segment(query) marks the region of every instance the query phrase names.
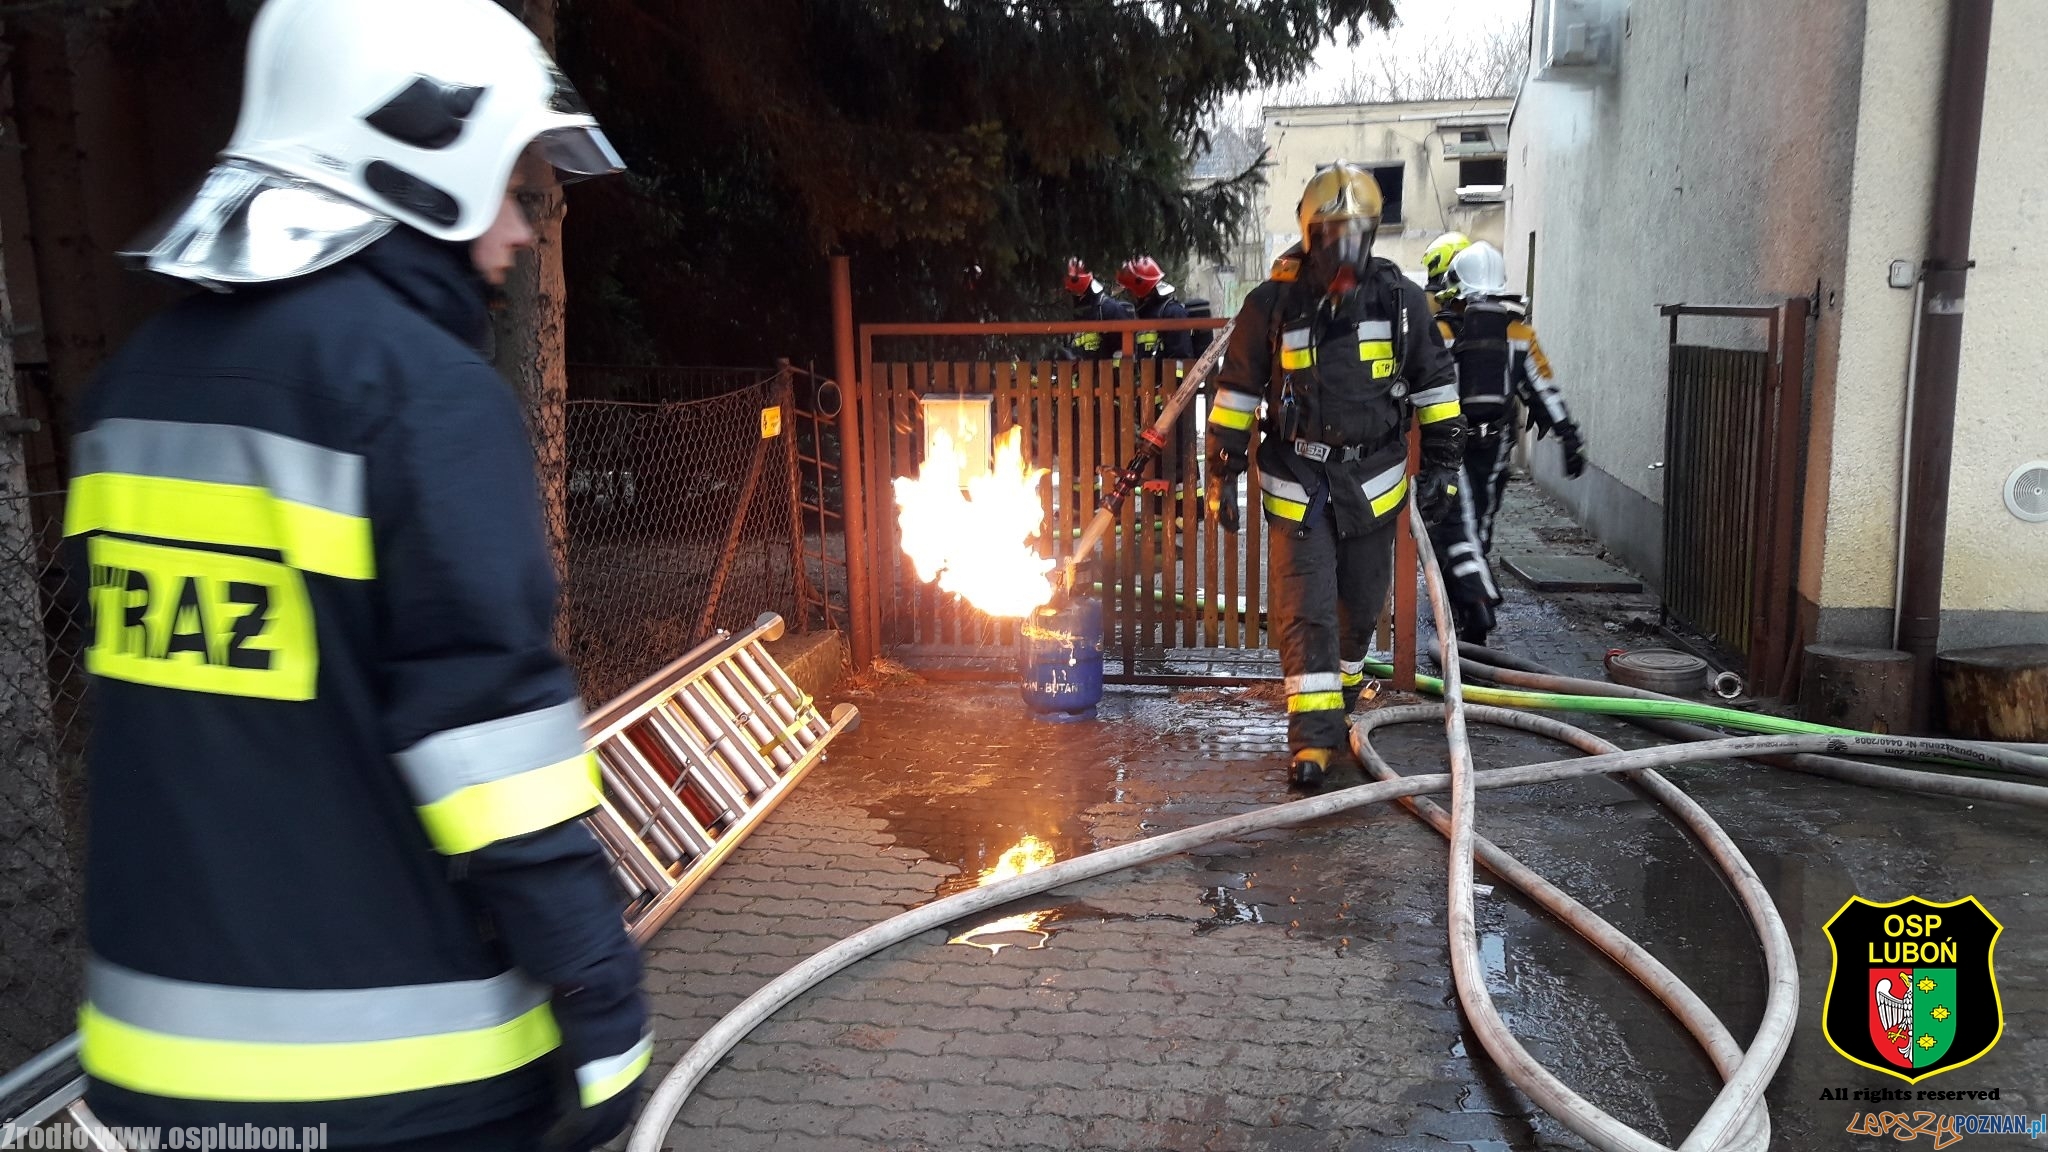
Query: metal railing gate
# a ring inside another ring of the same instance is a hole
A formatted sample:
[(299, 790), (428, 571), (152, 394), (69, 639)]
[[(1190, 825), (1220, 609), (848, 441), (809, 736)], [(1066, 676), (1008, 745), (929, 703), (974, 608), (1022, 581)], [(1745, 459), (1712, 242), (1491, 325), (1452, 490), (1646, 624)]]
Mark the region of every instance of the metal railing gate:
[[(891, 481), (917, 472), (923, 451), (919, 402), (926, 397), (991, 396), (994, 435), (1020, 429), (1026, 461), (1046, 471), (1039, 494), (1047, 515), (1042, 554), (1064, 562), (1118, 470), (1176, 385), (1176, 363), (1126, 358), (1116, 361), (877, 360), (877, 338), (1006, 337), (1097, 331), (1132, 339), (1139, 330), (1222, 327), (1223, 320), (861, 326), (857, 429), (866, 531), (849, 558), (867, 569), (865, 609), (854, 611), (855, 649), (909, 659), (925, 672), (1003, 673), (1014, 667), (1017, 622), (993, 619), (920, 580), (900, 547)], [(1185, 415), (1152, 483), (1130, 497), (1087, 579), (1104, 604), (1104, 642), (1114, 681), (1187, 683), (1208, 679), (1198, 669), (1248, 659), (1266, 646), (1264, 521), (1258, 513), (1256, 471), (1242, 481), (1243, 532), (1225, 535), (1205, 513), (1201, 471), (1205, 408), (1200, 398)]]
[[(1659, 310), (1669, 321), (1668, 395), (1665, 433), (1664, 558), (1663, 611), (1703, 634), (1743, 662), (1753, 690), (1769, 696), (1797, 684), (1798, 637), (1795, 606), (1805, 386), (1808, 299), (1800, 296), (1771, 307), (1668, 305)], [(1713, 317), (1763, 320), (1767, 327), (1766, 348), (1758, 351), (1679, 343), (1681, 317)]]

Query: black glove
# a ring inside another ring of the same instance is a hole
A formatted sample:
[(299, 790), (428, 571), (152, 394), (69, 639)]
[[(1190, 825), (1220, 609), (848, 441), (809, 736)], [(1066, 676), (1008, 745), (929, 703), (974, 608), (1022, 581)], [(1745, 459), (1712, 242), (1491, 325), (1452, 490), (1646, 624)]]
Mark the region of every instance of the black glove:
[(1212, 428), (1209, 438), (1205, 470), (1206, 474), (1205, 492), (1208, 510), (1222, 530), (1235, 536), (1240, 530), (1241, 521), (1236, 489), (1236, 478), (1248, 471), (1249, 461), (1245, 446), (1225, 443)]
[(543, 1136), (542, 1147), (546, 1152), (591, 1152), (618, 1136), (631, 1121), (640, 1096), (638, 1085), (628, 1088), (592, 1107), (580, 1107), (572, 1078), (555, 1122)]
[(1560, 445), (1563, 451), (1563, 465), (1568, 478), (1577, 478), (1584, 472), (1586, 461), (1583, 440), (1575, 422), (1565, 421), (1557, 424), (1556, 429), (1560, 438)]
[[(647, 1011), (639, 991), (639, 954), (629, 949), (596, 962), (583, 972), (584, 982), (568, 989), (558, 988), (551, 1004), (563, 1041), (557, 1053), (562, 1074), (558, 1083), (558, 1119), (543, 1138), (545, 1152), (589, 1152), (612, 1139), (629, 1124), (640, 1096), (639, 1082), (645, 1079), (644, 1065), (629, 1084), (610, 1079), (591, 1085), (606, 1095), (585, 1105), (582, 1088), (572, 1070), (625, 1061), (630, 1069), (630, 1056), (647, 1036)], [(612, 1074), (627, 1074), (623, 1068)]]
[(1426, 525), (1433, 526), (1443, 523), (1457, 506), (1459, 498), (1458, 481), (1459, 475), (1456, 470), (1425, 465), (1415, 481), (1415, 498), (1417, 507)]

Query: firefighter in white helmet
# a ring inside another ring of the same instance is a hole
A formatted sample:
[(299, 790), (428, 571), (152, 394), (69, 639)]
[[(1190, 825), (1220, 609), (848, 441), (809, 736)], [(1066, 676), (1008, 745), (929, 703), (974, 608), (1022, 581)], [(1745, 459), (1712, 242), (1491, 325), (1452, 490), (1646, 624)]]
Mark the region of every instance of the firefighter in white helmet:
[(1448, 520), (1434, 535), (1449, 574), (1469, 587), (1484, 583), (1488, 601), (1483, 607), (1477, 595), (1456, 596), (1459, 638), (1481, 644), (1493, 625), (1491, 605), (1498, 602), (1489, 567), (1495, 521), (1506, 482), (1515, 431), (1511, 400), (1520, 400), (1541, 438), (1555, 431), (1563, 452), (1562, 469), (1570, 479), (1580, 476), (1585, 466), (1585, 443), (1557, 385), (1521, 299), (1507, 291), (1505, 261), (1498, 250), (1486, 242), (1474, 242), (1453, 257), (1448, 270), (1455, 297), (1440, 318), (1456, 321), (1456, 337), (1451, 349), (1458, 368), (1461, 403), (1469, 426), (1464, 445), (1465, 495), (1461, 516)]
[(1391, 261), (1370, 256), (1381, 208), (1380, 189), (1366, 168), (1341, 161), (1320, 168), (1305, 188), (1298, 211), (1303, 241), (1276, 260), (1270, 277), (1247, 296), (1214, 386), (1208, 430), (1211, 509), (1227, 530), (1236, 531), (1235, 476), (1246, 471), (1249, 432), (1264, 411), (1259, 456), (1261, 499), (1270, 529), (1273, 633), (1285, 676), (1289, 710), (1290, 782), (1297, 787), (1319, 786), (1332, 759), (1346, 746), (1345, 716), (1361, 688), (1368, 645), (1391, 580), (1393, 543), (1410, 491), (1405, 442), (1410, 424), (1421, 427), (1422, 467), (1411, 486), (1425, 520), (1439, 520), (1455, 509), (1463, 423), (1451, 361), (1434, 337), (1427, 298)]
[(580, 819), (600, 802), (574, 679), (552, 646), (555, 588), (520, 405), (477, 350), (488, 333), (486, 293), (534, 237), (519, 196), (621, 166), (595, 121), (527, 28), (492, 0), (268, 0), (252, 27), (240, 122), (200, 189), (126, 256), (139, 267), (210, 288), (149, 321), (111, 360), (81, 402), (65, 528), (76, 563), (93, 574), (88, 965), (80, 1028), (87, 1101), (108, 1123), (185, 1130), (247, 1124), (324, 1130), (328, 1146), (428, 1152), (591, 1149), (623, 1129), (652, 1051), (638, 967), (605, 856)]

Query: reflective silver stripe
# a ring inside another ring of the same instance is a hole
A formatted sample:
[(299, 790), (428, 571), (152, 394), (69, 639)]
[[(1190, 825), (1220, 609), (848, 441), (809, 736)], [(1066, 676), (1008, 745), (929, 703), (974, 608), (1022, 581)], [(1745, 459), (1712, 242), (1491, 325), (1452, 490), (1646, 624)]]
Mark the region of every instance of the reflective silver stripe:
[(1406, 461), (1403, 459), (1382, 472), (1365, 480), (1361, 486), (1368, 498), (1376, 498), (1391, 491), (1402, 482), (1406, 473)]
[(244, 1042), (309, 1043), (380, 1041), (484, 1029), (503, 1025), (548, 1002), (549, 991), (515, 969), (489, 979), (360, 989), (271, 989), (188, 982), (137, 972), (94, 956), (87, 961), (87, 997), (101, 1014), (142, 1029), (196, 1039)]
[(1351, 661), (1339, 659), (1340, 671), (1344, 674), (1353, 675), (1362, 674), (1366, 664), (1365, 660)]
[(1362, 341), (1387, 340), (1392, 338), (1392, 327), (1390, 322), (1385, 320), (1370, 320), (1362, 322), (1358, 325), (1358, 338)]
[(584, 752), (580, 730), (583, 708), (574, 700), (547, 708), (436, 733), (398, 753), (395, 759), (418, 804), (424, 806), (467, 787), (487, 783), (571, 759)]
[(1467, 560), (1452, 566), (1452, 573), (1456, 576), (1469, 576), (1481, 571), (1482, 566), (1477, 560)]
[(1260, 473), (1260, 488), (1266, 493), (1283, 499), (1305, 504), (1309, 502), (1309, 493), (1302, 485), (1268, 473)]
[(1336, 673), (1312, 673), (1286, 677), (1284, 684), (1286, 693), (1291, 696), (1309, 694), (1341, 691), (1342, 687), (1340, 675)]
[(651, 1052), (653, 1038), (650, 1034), (643, 1036), (634, 1046), (619, 1054), (586, 1063), (576, 1068), (575, 1075), (580, 1089), (587, 1089), (623, 1072)]
[(1410, 402), (1417, 407), (1423, 407), (1455, 401), (1460, 398), (1459, 388), (1456, 382), (1423, 391), (1410, 396)]
[(1469, 541), (1463, 541), (1451, 545), (1445, 550), (1449, 556), (1476, 555), (1478, 551), (1476, 544)]
[(350, 516), (366, 516), (367, 502), (364, 459), (358, 455), (329, 449), (276, 433), (244, 426), (114, 418), (99, 422), (73, 439), (73, 462), (75, 475), (110, 472), (262, 488), (278, 498)]
[(1215, 394), (1213, 402), (1215, 407), (1228, 410), (1244, 412), (1257, 410), (1261, 402), (1261, 396), (1221, 386)]
[(1310, 347), (1312, 335), (1310, 330), (1306, 328), (1299, 328), (1282, 332), (1282, 348), (1289, 350), (1302, 350)]

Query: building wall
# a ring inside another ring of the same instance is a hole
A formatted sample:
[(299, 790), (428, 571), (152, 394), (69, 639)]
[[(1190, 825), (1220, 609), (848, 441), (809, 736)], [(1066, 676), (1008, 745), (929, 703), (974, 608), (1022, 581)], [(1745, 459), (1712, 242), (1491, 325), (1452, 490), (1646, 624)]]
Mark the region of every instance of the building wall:
[[(1902, 454), (1915, 293), (1888, 287), (1889, 262), (1923, 258), (1933, 191), (1948, 5), (1938, 0), (1889, 0), (1870, 9), (1862, 74), (1864, 115), (1859, 129), (1838, 394), (1821, 426), (1832, 434), (1820, 444), (1827, 490), (1809, 499), (1808, 550), (1825, 549), (1800, 591), (1816, 607), (1821, 639), (1889, 645), (1896, 577)], [(2048, 375), (2040, 371), (2036, 317), (2048, 296), (2048, 249), (2039, 240), (2048, 222), (2048, 158), (2041, 150), (2036, 105), (2048, 71), (2048, 31), (2020, 5), (1995, 7), (1973, 228), (1952, 470), (1944, 586), (1943, 647), (2048, 641), (2048, 586), (2037, 575), (2048, 568), (2048, 525), (2028, 524), (2009, 515), (2001, 496), (2006, 475), (2022, 461), (2048, 458)]]
[(1403, 221), (1382, 225), (1374, 250), (1420, 278), (1423, 250), (1443, 231), (1457, 230), (1499, 246), (1503, 243), (1504, 205), (1459, 203), (1459, 163), (1444, 156), (1444, 140), (1433, 119), (1402, 119), (1435, 115), (1449, 117), (1508, 112), (1512, 100), (1491, 99), (1297, 107), (1274, 106), (1264, 109), (1265, 141), (1271, 155), (1264, 196), (1265, 261), (1269, 262), (1300, 238), (1296, 210), (1301, 192), (1318, 166), (1340, 158), (1370, 165), (1403, 164)]
[[(1663, 455), (1668, 325), (1656, 306), (1676, 302), (1767, 305), (1820, 290), (1813, 372), (1816, 390), (1832, 391), (1849, 215), (1845, 205), (1861, 89), (1862, 4), (1834, 0), (1668, 0), (1627, 6), (1619, 20), (1617, 70), (1594, 85), (1532, 79), (1523, 88), (1509, 136), (1510, 199), (1506, 249), (1511, 282), (1526, 275), (1537, 329), (1588, 441), (1591, 468), (1577, 481), (1563, 478), (1554, 451), (1541, 444), (1531, 456), (1535, 473), (1610, 549), (1653, 581), (1662, 580)], [(1685, 320), (1682, 340), (1731, 347), (1763, 347), (1761, 322)]]

